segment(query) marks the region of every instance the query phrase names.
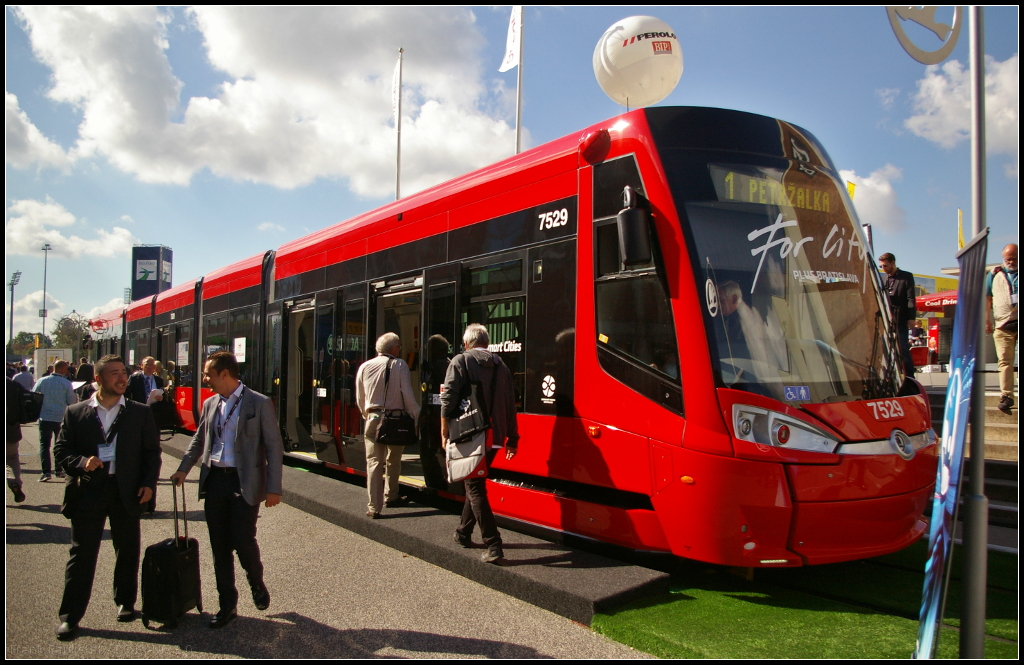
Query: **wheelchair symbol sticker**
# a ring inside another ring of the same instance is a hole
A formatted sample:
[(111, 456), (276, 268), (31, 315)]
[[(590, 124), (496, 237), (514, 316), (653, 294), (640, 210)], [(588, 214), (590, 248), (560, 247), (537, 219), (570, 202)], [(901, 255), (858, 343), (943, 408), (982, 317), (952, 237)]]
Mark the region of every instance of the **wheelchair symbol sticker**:
[(788, 401), (810, 401), (810, 392), (808, 386), (784, 386), (785, 399)]

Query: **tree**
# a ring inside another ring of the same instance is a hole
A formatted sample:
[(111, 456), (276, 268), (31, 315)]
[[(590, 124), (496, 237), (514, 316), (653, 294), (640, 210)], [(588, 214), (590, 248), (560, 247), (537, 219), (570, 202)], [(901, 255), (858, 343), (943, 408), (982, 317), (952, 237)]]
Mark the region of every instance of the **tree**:
[(40, 348), (51, 348), (53, 345), (51, 339), (41, 333), (32, 333), (24, 331), (19, 331), (7, 346), (8, 351), (16, 355), (25, 356), (32, 356), (35, 348), (35, 339), (38, 334), (40, 341)]
[(62, 317), (58, 320), (53, 329), (54, 340), (56, 348), (71, 348), (74, 358), (78, 358), (82, 353), (82, 342), (89, 333), (89, 323), (87, 318), (73, 311), (73, 312)]

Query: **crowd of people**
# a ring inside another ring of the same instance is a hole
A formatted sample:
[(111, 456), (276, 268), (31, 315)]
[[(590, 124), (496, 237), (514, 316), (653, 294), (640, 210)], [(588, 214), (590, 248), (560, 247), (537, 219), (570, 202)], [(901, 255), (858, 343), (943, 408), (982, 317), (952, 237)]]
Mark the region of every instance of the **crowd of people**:
[[(155, 492), (161, 466), (161, 446), (153, 407), (162, 401), (171, 379), (151, 356), (130, 367), (117, 355), (106, 355), (93, 365), (83, 358), (77, 365), (60, 360), (36, 382), (27, 366), (7, 366), (7, 450), (8, 482), (16, 503), (25, 502), (19, 456), (25, 390), (43, 395), (39, 420), (40, 482), (52, 481), (54, 474), (66, 482), (61, 513), (71, 521), (71, 542), (56, 636), (61, 641), (74, 640), (88, 606), (104, 527), (109, 522), (115, 558), (113, 593), (119, 622), (135, 620), (141, 550), (141, 515), (155, 510)], [(284, 447), (273, 402), (241, 382), (238, 361), (232, 352), (218, 351), (206, 359), (202, 379), (215, 394), (204, 403), (197, 430), (176, 470), (168, 478), (181, 487), (193, 466), (200, 466), (199, 484), (213, 557), (219, 608), (208, 626), (215, 629), (229, 624), (237, 615), (234, 556), (240, 560), (257, 609), (264, 612), (271, 604), (255, 530), (261, 503), (269, 509), (281, 503)], [(509, 460), (516, 454), (518, 438), (513, 377), (498, 355), (488, 351), (489, 337), (486, 327), (472, 323), (463, 337), (465, 352), (447, 361), (448, 342), (439, 336), (434, 340), (433, 379), (441, 398), (421, 408), (413, 395), (409, 366), (400, 358), (402, 345), (399, 336), (388, 332), (376, 341), (377, 357), (363, 364), (356, 377), (358, 406), (366, 422), (364, 441), (368, 472), (368, 517), (377, 518), (383, 508), (404, 505), (409, 499), (400, 495), (398, 484), (403, 446), (385, 442), (380, 425), (398, 413), (408, 417), (417, 433), (443, 449), (452, 446), (450, 424), (479, 393), (487, 416), (480, 468), (486, 468), (501, 448)], [(473, 547), (472, 534), (478, 523), (485, 548), (482, 561), (498, 564), (503, 558), (502, 541), (487, 496), (485, 471), (465, 479), (467, 501), (453, 540), (463, 547)]]

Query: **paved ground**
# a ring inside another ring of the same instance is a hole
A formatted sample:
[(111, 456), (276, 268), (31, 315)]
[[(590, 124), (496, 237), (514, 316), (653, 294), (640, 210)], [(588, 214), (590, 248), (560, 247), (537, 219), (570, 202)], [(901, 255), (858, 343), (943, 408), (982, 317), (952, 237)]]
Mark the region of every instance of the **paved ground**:
[[(217, 606), (208, 539), (200, 505), (195, 500), (195, 470), (188, 485), (190, 535), (200, 540), (205, 613), (190, 612), (175, 631), (146, 630), (140, 622), (117, 624), (111, 593), (114, 557), (108, 533), (102, 546), (90, 608), (81, 625), (78, 639), (69, 643), (57, 642), (54, 635), (70, 536), (69, 522), (58, 513), (64, 486), (59, 482), (39, 483), (36, 427), (25, 425), (22, 455), (27, 502), (16, 505), (7, 490), (6, 529), (6, 658), (199, 658), (204, 657), (291, 658), (445, 657), (538, 658), (629, 658), (646, 656), (568, 620), (357, 535), (284, 504), (260, 512), (259, 537), (273, 604), (262, 614), (252, 606), (246, 589), (240, 589), (239, 618), (225, 629), (213, 631), (205, 626)], [(158, 489), (158, 511), (142, 521), (142, 547), (173, 535), (171, 487), (162, 481)], [(165, 454), (162, 476), (166, 477), (178, 462)]]

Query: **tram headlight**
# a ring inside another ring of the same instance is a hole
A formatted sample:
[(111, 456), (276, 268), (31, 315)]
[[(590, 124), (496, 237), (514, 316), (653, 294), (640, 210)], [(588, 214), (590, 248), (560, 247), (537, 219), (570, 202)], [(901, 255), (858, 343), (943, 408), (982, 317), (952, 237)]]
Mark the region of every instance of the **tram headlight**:
[(840, 442), (828, 433), (808, 423), (781, 413), (758, 407), (737, 404), (733, 406), (733, 419), (736, 438), (764, 445), (816, 452), (834, 453)]

